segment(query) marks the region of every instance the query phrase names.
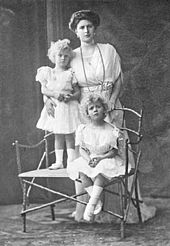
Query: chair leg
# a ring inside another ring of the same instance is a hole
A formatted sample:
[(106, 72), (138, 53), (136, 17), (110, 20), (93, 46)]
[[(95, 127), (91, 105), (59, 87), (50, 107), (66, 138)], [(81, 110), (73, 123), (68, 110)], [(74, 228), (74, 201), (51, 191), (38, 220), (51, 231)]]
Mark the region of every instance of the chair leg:
[[(22, 212), (23, 212), (26, 210), (27, 202), (26, 194), (27, 196), (26, 191), (27, 187), (25, 182), (23, 180), (23, 206), (22, 204), (23, 208)], [(22, 214), (23, 224), (23, 232), (26, 232), (26, 213), (24, 213)]]
[(26, 230), (26, 214), (24, 214), (22, 215), (23, 223), (23, 231), (25, 234)]
[(121, 226), (120, 230), (121, 234), (121, 239), (124, 239), (125, 237), (125, 223), (123, 219), (121, 221), (121, 225), (119, 226)]
[(120, 207), (122, 219), (121, 218), (120, 228), (121, 238), (122, 240), (125, 236), (125, 219), (124, 206), (125, 206), (123, 194), (123, 186), (121, 182), (119, 183), (118, 184), (118, 192), (120, 195)]
[(51, 215), (53, 222), (55, 219), (55, 214), (54, 209), (55, 205), (53, 204), (51, 205), (50, 206), (51, 211)]
[(142, 222), (142, 218), (141, 213), (139, 200), (138, 187), (138, 180), (136, 177), (135, 184), (135, 193), (136, 205), (139, 221), (141, 224)]

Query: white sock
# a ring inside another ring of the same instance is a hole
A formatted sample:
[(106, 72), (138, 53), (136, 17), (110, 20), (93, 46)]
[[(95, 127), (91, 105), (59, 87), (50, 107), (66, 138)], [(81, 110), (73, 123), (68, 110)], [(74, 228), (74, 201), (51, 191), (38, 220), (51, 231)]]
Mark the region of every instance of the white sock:
[(73, 149), (69, 148), (68, 150), (67, 148), (67, 154), (68, 158), (67, 156), (67, 161), (70, 162), (74, 160), (75, 158), (75, 149)]
[(84, 188), (87, 192), (89, 195), (90, 197), (91, 195), (93, 190), (93, 186), (89, 186), (85, 188)]
[(103, 187), (95, 185), (94, 184), (93, 188), (89, 202), (89, 204), (94, 205), (95, 206), (99, 200), (101, 194), (103, 190)]
[(63, 156), (64, 150), (62, 149), (55, 149), (56, 161), (57, 164), (59, 164), (63, 165)]

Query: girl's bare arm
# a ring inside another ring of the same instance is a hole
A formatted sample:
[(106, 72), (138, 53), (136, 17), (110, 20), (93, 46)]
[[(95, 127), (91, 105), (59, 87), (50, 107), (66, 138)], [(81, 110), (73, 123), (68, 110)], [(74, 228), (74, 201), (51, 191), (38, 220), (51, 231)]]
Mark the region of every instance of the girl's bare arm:
[(59, 93), (55, 91), (51, 90), (46, 87), (46, 85), (42, 85), (41, 88), (41, 93), (46, 96), (49, 97), (53, 97), (57, 99), (59, 95)]
[(89, 162), (91, 159), (89, 154), (88, 151), (87, 151), (81, 147), (79, 147), (79, 152), (80, 154), (85, 160)]

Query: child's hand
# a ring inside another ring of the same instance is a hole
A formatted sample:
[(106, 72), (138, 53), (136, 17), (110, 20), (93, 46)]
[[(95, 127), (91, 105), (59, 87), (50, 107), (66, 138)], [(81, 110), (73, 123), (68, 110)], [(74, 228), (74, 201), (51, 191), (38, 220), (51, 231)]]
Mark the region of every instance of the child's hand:
[(108, 112), (109, 112), (113, 111), (115, 107), (115, 103), (113, 102), (111, 103), (109, 103), (108, 106)]
[(59, 94), (57, 98), (59, 102), (60, 101), (64, 101), (65, 96), (63, 95), (65, 94)]
[(58, 92), (54, 92), (53, 94), (53, 98), (58, 99), (60, 95)]
[(72, 98), (72, 94), (68, 94), (64, 95), (64, 102), (66, 102), (66, 103), (70, 101)]
[(97, 165), (102, 159), (101, 157), (96, 157), (92, 158), (89, 162), (90, 167), (96, 167)]

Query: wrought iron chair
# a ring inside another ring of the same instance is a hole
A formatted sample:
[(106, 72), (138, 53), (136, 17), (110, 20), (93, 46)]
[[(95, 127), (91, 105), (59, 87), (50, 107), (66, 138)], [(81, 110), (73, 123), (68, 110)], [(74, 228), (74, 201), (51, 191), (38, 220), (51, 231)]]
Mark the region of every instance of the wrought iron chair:
[[(18, 171), (18, 176), (21, 184), (23, 197), (22, 208), (21, 215), (23, 219), (23, 232), (26, 232), (26, 216), (27, 214), (46, 207), (50, 207), (51, 211), (52, 220), (55, 220), (55, 216), (54, 205), (63, 202), (67, 200), (71, 200), (86, 205), (87, 203), (79, 200), (76, 198), (87, 193), (85, 192), (78, 194), (68, 195), (62, 192), (50, 188), (49, 181), (50, 178), (68, 178), (66, 168), (56, 170), (52, 170), (48, 169), (50, 162), (50, 156), (54, 154), (54, 150), (50, 151), (49, 148), (49, 139), (52, 133), (47, 133), (44, 137), (40, 142), (34, 145), (29, 145), (21, 144), (16, 140), (13, 144), (16, 150), (16, 159)], [(121, 238), (124, 238), (125, 234), (125, 226), (127, 219), (130, 203), (134, 205), (138, 213), (139, 221), (142, 221), (140, 210), (140, 203), (143, 202), (139, 200), (138, 187), (138, 169), (141, 153), (140, 147), (140, 143), (142, 138), (141, 131), (141, 126), (143, 113), (141, 109), (140, 113), (139, 113), (131, 109), (123, 107), (115, 110), (121, 110), (123, 113), (123, 123), (121, 129), (122, 133), (119, 139), (118, 143), (122, 145), (121, 150), (123, 151), (125, 166), (125, 174), (114, 178), (105, 186), (104, 191), (119, 197), (120, 201), (121, 215), (110, 211), (104, 210), (103, 211), (112, 215), (120, 219), (121, 229), (120, 227), (121, 234)], [(22, 167), (24, 159), (21, 159), (21, 155), (28, 151), (32, 149), (38, 149), (42, 148), (42, 154), (40, 157), (39, 163), (35, 169), (31, 171), (24, 171)], [(30, 194), (32, 187), (36, 187), (47, 192), (48, 201), (41, 205), (39, 205), (29, 208), (29, 200)], [(130, 113), (137, 118), (137, 129), (128, 128), (125, 124), (126, 114)], [(128, 172), (129, 160), (129, 152), (133, 153), (135, 161), (135, 166)], [(111, 191), (108, 187), (114, 185), (118, 185), (118, 192)], [(134, 135), (133, 141), (130, 141), (127, 136), (127, 132)], [(46, 178), (46, 185), (39, 183), (39, 178)], [(57, 195), (61, 198), (52, 200), (51, 194)], [(128, 183), (131, 176), (132, 178), (132, 184), (129, 189)], [(136, 146), (134, 150), (131, 146)]]

